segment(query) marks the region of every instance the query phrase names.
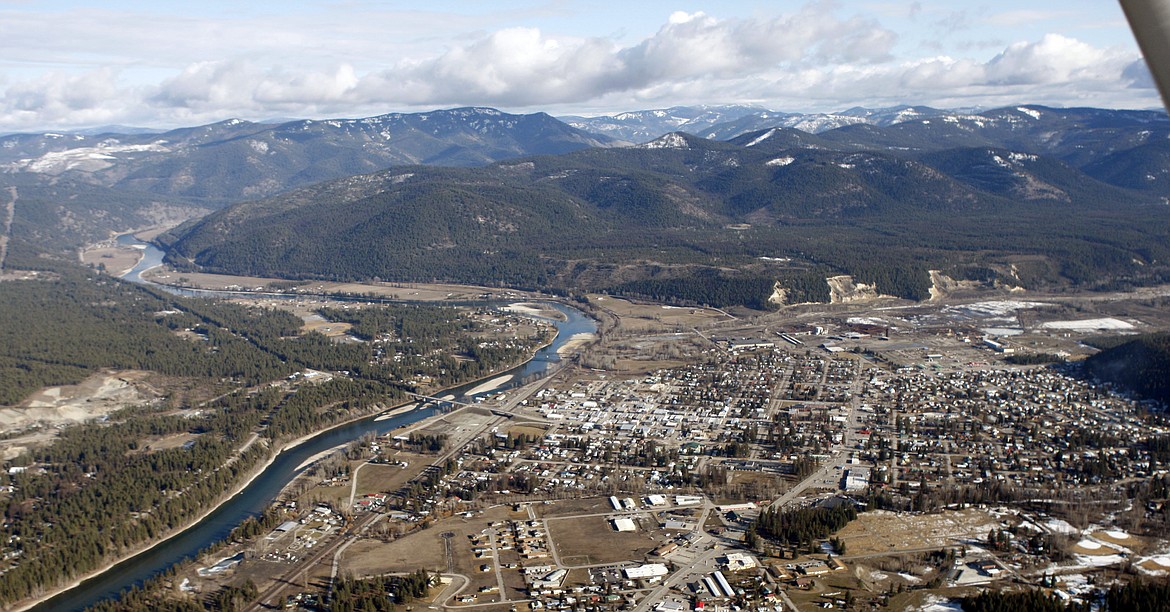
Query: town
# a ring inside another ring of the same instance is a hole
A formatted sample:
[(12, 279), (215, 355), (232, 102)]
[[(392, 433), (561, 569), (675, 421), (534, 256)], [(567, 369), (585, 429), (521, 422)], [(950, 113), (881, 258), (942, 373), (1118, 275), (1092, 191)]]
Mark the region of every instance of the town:
[[(448, 609), (755, 610), (947, 608), (947, 599), (986, 585), (1035, 584), (1068, 601), (1088, 601), (1119, 576), (1160, 576), (1170, 572), (1164, 526), (1170, 426), (1155, 408), (1086, 379), (1069, 365), (1017, 365), (1015, 351), (1076, 355), (1087, 350), (1080, 340), (1103, 329), (1141, 325), (1137, 318), (1054, 319), (1059, 311), (1037, 316), (1041, 303), (991, 302), (873, 316), (812, 314), (780, 324), (691, 311), (704, 330), (683, 331), (678, 320), (641, 319), (630, 312), (660, 307), (607, 300), (607, 312), (617, 315), (615, 339), (585, 348), (578, 362), (537, 381), (463, 401), (420, 398), (444, 406), (444, 416), (378, 437), (368, 436), (322, 460), (285, 492), (267, 535), (231, 547), (181, 579), (181, 591), (199, 593), (246, 580), (258, 586), (261, 605), (314, 607), (333, 580), (425, 571), (435, 580), (427, 600)], [(584, 367), (601, 352), (614, 368)]]

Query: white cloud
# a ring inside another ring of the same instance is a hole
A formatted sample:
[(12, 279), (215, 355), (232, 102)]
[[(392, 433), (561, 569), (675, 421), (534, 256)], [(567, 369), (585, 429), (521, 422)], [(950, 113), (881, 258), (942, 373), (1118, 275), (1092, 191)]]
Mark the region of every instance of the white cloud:
[(0, 97), (0, 125), (44, 124), (58, 122), (69, 124), (96, 124), (106, 122), (126, 111), (120, 107), (119, 100), (135, 101), (139, 96), (134, 92), (117, 86), (115, 71), (105, 68), (75, 75), (51, 73), (33, 80), (10, 83)]
[(1069, 83), (1104, 80), (1116, 82), (1124, 67), (1134, 59), (1114, 50), (1096, 48), (1077, 40), (1056, 34), (1048, 34), (1036, 43), (1014, 43), (988, 63), (988, 80), (993, 84), (1032, 84)]
[[(199, 21), (177, 16), (126, 30), (123, 42), (96, 33), (116, 26), (118, 12), (90, 10), (88, 28), (76, 20), (61, 23), (62, 37), (79, 36), (96, 69), (77, 69), (78, 49), (42, 45), (22, 28), (33, 24), (0, 16), (0, 130), (116, 123), (176, 125), (231, 117), (348, 116), (459, 105), (491, 105), (513, 110), (578, 110), (589, 107), (612, 111), (660, 105), (745, 101), (783, 110), (830, 110), (861, 104), (985, 105), (1031, 103), (1079, 103), (1127, 107), (1158, 104), (1149, 76), (1135, 50), (1096, 45), (1061, 34), (1038, 35), (1023, 42), (996, 45), (997, 55), (956, 45), (930, 52), (933, 57), (914, 57), (900, 48), (901, 34), (872, 17), (851, 14), (832, 2), (814, 2), (793, 13), (724, 19), (702, 12), (674, 12), (654, 32), (624, 45), (610, 37), (573, 36), (531, 26), (479, 28), (486, 21), (464, 16), (443, 27), (438, 13), (376, 14), (343, 26), (335, 15), (321, 15), (320, 36), (306, 26), (312, 16), (294, 15), (276, 18), (271, 28), (257, 30), (257, 21)], [(943, 9), (898, 8), (902, 19), (922, 21), (930, 28), (971, 29), (973, 21), (964, 12), (951, 12), (945, 25), (933, 20)], [(993, 19), (1034, 21), (1052, 13), (1020, 10)], [(179, 31), (196, 33), (180, 45), (174, 44)]]
[(1013, 27), (1021, 25), (1055, 20), (1073, 15), (1073, 13), (1066, 11), (1038, 10), (1033, 9), (1020, 9), (1007, 11), (991, 15), (984, 20), (988, 24), (999, 27)]

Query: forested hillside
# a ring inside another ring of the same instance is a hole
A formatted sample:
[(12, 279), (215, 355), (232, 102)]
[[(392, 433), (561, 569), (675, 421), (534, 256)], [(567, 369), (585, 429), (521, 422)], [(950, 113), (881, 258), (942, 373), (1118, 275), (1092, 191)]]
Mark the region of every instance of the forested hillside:
[[(0, 510), (6, 518), (0, 532), (0, 608), (95, 568), (185, 523), (222, 495), (283, 442), (402, 401), (425, 380), (428, 390), (476, 379), (525, 360), (547, 338), (536, 335), (507, 338), (487, 333), (474, 313), (449, 307), (401, 305), (319, 309), (328, 320), (353, 323), (354, 334), (368, 342), (337, 342), (318, 333), (301, 333), (303, 320), (285, 311), (176, 297), (59, 262), (53, 268), (54, 280), (5, 281), (0, 286), (0, 405), (11, 407), (42, 386), (75, 383), (94, 373), (112, 370), (143, 370), (202, 389), (196, 396), (216, 398), (193, 406), (189, 394), (166, 394), (157, 401), (122, 409), (105, 417), (100, 425), (65, 428), (52, 444), (38, 446), (6, 463), (14, 470), (0, 470)], [(327, 373), (318, 383), (289, 375), (309, 369)], [(177, 436), (188, 443), (152, 448), (153, 441)], [(9, 438), (27, 432), (7, 431)]]
[(849, 274), (887, 294), (918, 300), (929, 296), (931, 268), (961, 279), (979, 275), (990, 286), (1114, 288), (1169, 279), (1170, 249), (1161, 238), (1170, 228), (1170, 211), (1147, 195), (1103, 183), (1056, 159), (995, 149), (961, 149), (914, 159), (888, 153), (835, 151), (784, 146), (783, 134), (727, 144), (675, 133), (641, 147), (587, 150), (559, 156), (532, 157), (476, 169), (404, 168), (327, 183), (226, 209), (163, 236), (175, 265), (187, 269), (295, 278), (443, 280), (569, 291), (585, 288), (690, 303), (767, 307), (777, 281), (789, 302), (827, 300), (826, 276)]
[(1124, 341), (1093, 356), (1086, 360), (1085, 367), (1090, 374), (1103, 380), (1113, 382), (1136, 393), (1141, 396), (1170, 403), (1170, 333), (1160, 333), (1141, 336)]

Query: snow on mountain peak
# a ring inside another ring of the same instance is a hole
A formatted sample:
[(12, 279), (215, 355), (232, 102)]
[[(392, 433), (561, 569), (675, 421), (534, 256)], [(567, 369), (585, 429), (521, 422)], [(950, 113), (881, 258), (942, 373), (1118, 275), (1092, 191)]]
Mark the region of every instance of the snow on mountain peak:
[(747, 147), (751, 147), (760, 143), (767, 139), (775, 134), (776, 130), (774, 127), (763, 134), (757, 137), (745, 145)]
[(640, 145), (641, 148), (650, 149), (665, 149), (669, 148), (676, 149), (690, 149), (689, 145), (686, 139), (680, 133), (669, 133), (655, 140)]
[(1041, 115), (1040, 112), (1030, 108), (1022, 106), (1016, 108), (1016, 110), (1027, 115), (1032, 117), (1034, 119), (1040, 119)]

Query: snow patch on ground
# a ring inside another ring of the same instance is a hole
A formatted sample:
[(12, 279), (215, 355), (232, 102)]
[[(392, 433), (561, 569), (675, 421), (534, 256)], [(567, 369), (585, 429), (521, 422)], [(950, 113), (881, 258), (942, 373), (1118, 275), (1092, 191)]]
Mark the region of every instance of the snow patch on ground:
[(1077, 331), (1114, 330), (1133, 330), (1135, 326), (1130, 323), (1113, 318), (1099, 318), (1097, 319), (1091, 319), (1075, 321), (1052, 321), (1041, 324), (1040, 327), (1044, 329), (1059, 329)]
[(690, 149), (686, 140), (682, 135), (675, 133), (669, 133), (653, 141), (640, 145), (642, 148), (651, 149)]
[(1010, 316), (1020, 310), (1047, 306), (1047, 303), (1010, 300), (995, 300), (991, 301), (979, 302), (964, 305), (948, 307), (945, 312), (976, 318), (998, 318)]
[(853, 325), (870, 325), (881, 326), (889, 324), (884, 320), (879, 318), (861, 317), (848, 317), (846, 323)]
[(777, 158), (770, 160), (765, 163), (766, 166), (785, 166), (789, 165), (795, 161), (795, 157), (787, 156), (785, 157)]
[(926, 597), (923, 607), (918, 608), (919, 612), (962, 612), (963, 608), (959, 603), (948, 599), (944, 599), (933, 596)]
[(1119, 554), (1111, 555), (1075, 555), (1077, 562), (1077, 566), (1088, 567), (1106, 567), (1123, 564), (1127, 556)]
[(775, 134), (776, 130), (775, 128), (769, 130), (763, 134), (757, 137), (750, 142), (745, 145), (745, 147), (751, 147), (756, 145), (770, 137)]
[(1077, 534), (1080, 532), (1065, 520), (1052, 518), (1048, 520), (1045, 525), (1053, 532), (1065, 534)]
[(20, 160), (9, 165), (11, 169), (53, 174), (75, 169), (90, 170), (102, 169), (111, 166), (116, 159), (115, 154), (140, 152), (169, 151), (161, 142), (141, 145), (122, 145), (112, 140), (101, 143), (95, 147), (82, 147), (61, 151), (51, 151), (37, 158)]
[(1031, 117), (1035, 119), (1040, 119), (1041, 113), (1038, 111), (1025, 107), (1020, 106), (1016, 110)]
[(1004, 327), (989, 327), (987, 328), (980, 328), (984, 333), (993, 336), (1015, 336), (1023, 334), (1024, 330), (1020, 328)]

